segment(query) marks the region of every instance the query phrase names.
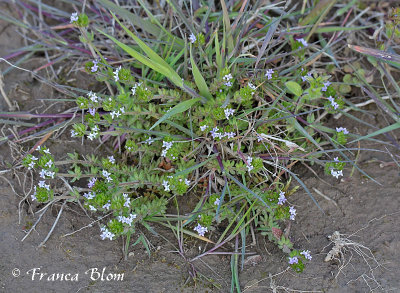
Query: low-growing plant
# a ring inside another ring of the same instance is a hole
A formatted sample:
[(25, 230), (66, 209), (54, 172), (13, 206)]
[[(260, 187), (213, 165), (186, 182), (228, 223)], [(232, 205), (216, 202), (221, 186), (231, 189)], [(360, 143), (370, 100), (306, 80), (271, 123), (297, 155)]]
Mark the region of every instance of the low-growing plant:
[[(295, 248), (286, 229), (296, 218), (297, 211), (292, 199), (301, 186), (319, 207), (303, 182), (291, 168), (299, 162), (323, 167), (326, 173), (338, 179), (343, 175), (345, 164), (349, 163), (363, 173), (351, 159), (346, 144), (350, 137), (357, 137), (340, 125), (329, 129), (322, 118), (327, 114), (338, 114), (348, 104), (343, 94), (349, 93), (353, 84), (361, 87), (365, 77), (364, 69), (356, 68), (353, 75), (344, 75), (344, 84), (334, 83), (330, 76), (306, 65), (316, 57), (310, 53), (310, 47), (321, 52), (330, 50), (330, 43), (322, 49), (319, 45), (308, 43), (313, 31), (306, 37), (283, 27), (278, 38), (274, 38), (280, 19), (262, 16), (262, 29), (249, 28), (244, 21), (229, 22), (238, 16), (239, 7), (228, 12), (224, 1), (220, 1), (222, 13), (213, 13), (210, 8), (197, 10), (194, 17), (213, 22), (213, 32), (185, 20), (183, 10), (172, 0), (170, 4), (186, 27), (186, 31), (167, 31), (150, 12), (145, 11), (152, 21), (139, 29), (154, 36), (157, 31), (160, 39), (141, 38), (139, 31), (121, 18), (130, 18), (136, 26), (139, 22), (128, 11), (108, 1), (100, 0), (111, 12), (107, 26), (99, 26), (85, 14), (74, 12), (69, 19), (81, 41), (91, 53), (92, 59), (82, 64), (87, 74), (95, 77), (104, 90), (96, 92), (94, 88), (79, 89), (78, 93), (87, 92), (75, 97), (77, 117), (70, 130), (71, 137), (81, 139), (82, 143), (108, 144), (115, 151), (96, 153), (85, 156), (77, 152), (68, 153), (68, 159), (57, 161), (47, 147), (38, 147), (24, 158), (23, 163), (28, 169), (35, 169), (40, 178), (31, 199), (40, 203), (53, 202), (59, 195), (57, 178), (70, 178), (67, 184), (70, 189), (68, 200), (81, 202), (88, 212), (108, 217), (101, 227), (100, 238), (114, 240), (125, 236), (125, 255), (132, 237), (148, 248), (139, 227), (154, 231), (152, 223), (160, 223), (187, 235), (214, 244), (213, 248), (191, 260), (195, 260), (216, 250), (229, 241), (236, 239), (235, 251), (232, 255), (232, 284), (238, 291), (238, 236), (242, 238), (241, 254), (243, 263), (246, 239), (254, 229), (276, 244), (287, 256), (288, 264), (297, 272), (303, 271), (305, 264), (312, 259), (310, 250)], [(262, 33), (266, 38), (258, 57), (243, 49), (249, 40)], [(177, 202), (187, 202), (191, 212), (182, 214)], [(96, 38), (107, 38), (105, 49), (96, 42)], [(167, 209), (174, 209), (178, 215), (167, 214)], [(126, 57), (116, 63), (117, 55)], [(178, 229), (169, 223), (178, 222)]]

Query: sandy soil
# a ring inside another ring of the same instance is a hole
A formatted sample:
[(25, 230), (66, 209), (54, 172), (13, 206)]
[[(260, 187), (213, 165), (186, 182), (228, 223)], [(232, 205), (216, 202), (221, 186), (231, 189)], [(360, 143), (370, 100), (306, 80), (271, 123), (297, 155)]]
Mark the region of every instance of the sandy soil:
[[(298, 275), (288, 270), (284, 254), (260, 235), (257, 235), (257, 245), (248, 249), (259, 254), (255, 265), (245, 266), (240, 275), (242, 289), (246, 292), (273, 292), (274, 287), (279, 292), (298, 290), (321, 292), (400, 292), (400, 241), (399, 198), (400, 177), (399, 168), (391, 162), (389, 155), (375, 152), (364, 152), (358, 160), (360, 166), (379, 182), (381, 186), (356, 172), (352, 178), (348, 177), (352, 169), (346, 169), (345, 178), (341, 181), (324, 176), (321, 168), (316, 170), (321, 178), (317, 178), (309, 171), (300, 170), (324, 213), (318, 209), (305, 192), (299, 192), (292, 201), (297, 206), (298, 214), (296, 222), (291, 226), (291, 237), (297, 247), (311, 250), (314, 258), (303, 274)], [(185, 284), (188, 277), (188, 267), (183, 258), (172, 252), (174, 247), (160, 237), (146, 234), (154, 247), (152, 256), (148, 257), (143, 247), (139, 246), (132, 249), (128, 260), (123, 260), (121, 248), (122, 242), (100, 241), (98, 226), (94, 225), (67, 237), (62, 237), (90, 224), (91, 220), (75, 205), (67, 205), (51, 237), (44, 247), (38, 248), (56, 219), (60, 206), (54, 205), (47, 211), (34, 231), (22, 242), (27, 230), (38, 219), (30, 212), (40, 210), (40, 206), (30, 206), (23, 202), (20, 210), (18, 205), (24, 195), (22, 178), (7, 173), (0, 180), (0, 292), (228, 292), (230, 287), (230, 259), (211, 255), (193, 264), (209, 281)], [(16, 100), (22, 110), (31, 110), (32, 105), (41, 105), (38, 100), (55, 96), (52, 90), (32, 81), (29, 74), (14, 70), (5, 76), (5, 89), (12, 100)], [(355, 233), (350, 239), (359, 244), (346, 246), (343, 262), (334, 261), (324, 262), (326, 255), (332, 247), (328, 238), (335, 231), (348, 235)], [(23, 45), (14, 28), (0, 21), (0, 56), (6, 55), (13, 49)], [(3, 170), (12, 159), (9, 146), (2, 144), (0, 148), (0, 169)], [(57, 140), (51, 146), (61, 159), (66, 149), (70, 150), (74, 143)], [(186, 245), (186, 256), (193, 256), (205, 247), (203, 243), (192, 241)], [(359, 131), (360, 126), (342, 120), (340, 125), (346, 125), (351, 132)], [(173, 241), (169, 231), (155, 226), (161, 234)], [(73, 280), (53, 281), (57, 273)], [(7, 111), (6, 103), (0, 98), (0, 111)], [(369, 147), (383, 150), (383, 146), (369, 145)], [(40, 273), (47, 273), (40, 281)], [(24, 67), (33, 68), (33, 63)], [(57, 106), (50, 111), (56, 113)], [(3, 71), (7, 66), (0, 64)]]

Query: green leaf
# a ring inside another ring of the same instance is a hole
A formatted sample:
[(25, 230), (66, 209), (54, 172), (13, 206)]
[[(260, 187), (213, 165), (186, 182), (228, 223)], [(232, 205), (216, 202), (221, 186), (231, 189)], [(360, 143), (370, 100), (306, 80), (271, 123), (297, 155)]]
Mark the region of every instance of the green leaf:
[(201, 95), (202, 95), (208, 99), (212, 99), (212, 95), (211, 95), (208, 87), (204, 79), (195, 62), (193, 58), (192, 50), (190, 50), (190, 59), (192, 67), (192, 71), (195, 81), (196, 84), (199, 90)]
[(180, 103), (171, 109), (153, 125), (149, 130), (153, 129), (154, 128), (158, 125), (164, 121), (177, 114), (184, 112), (197, 102), (201, 100), (200, 98), (196, 98), (196, 99), (187, 100)]
[(303, 91), (300, 85), (297, 83), (293, 81), (289, 81), (285, 83), (285, 84), (288, 90), (292, 93), (297, 96), (301, 96), (303, 92)]
[[(163, 62), (158, 64), (157, 60), (152, 60), (141, 54), (132, 48), (124, 44), (113, 37), (99, 30), (98, 31), (106, 36), (116, 43), (123, 50), (136, 59), (140, 62), (158, 72), (169, 78), (174, 84), (180, 87), (183, 87), (183, 81), (179, 76), (162, 58), (157, 55)], [(153, 51), (154, 55), (156, 53)]]

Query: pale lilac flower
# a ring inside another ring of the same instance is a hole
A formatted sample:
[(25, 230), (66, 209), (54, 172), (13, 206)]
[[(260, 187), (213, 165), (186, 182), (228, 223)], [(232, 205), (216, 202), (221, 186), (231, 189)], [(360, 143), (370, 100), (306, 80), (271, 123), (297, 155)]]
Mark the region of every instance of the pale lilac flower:
[(118, 82), (119, 80), (119, 73), (121, 69), (121, 66), (120, 66), (112, 73), (114, 74), (114, 78), (115, 82)]
[(258, 133), (257, 136), (257, 142), (261, 142), (263, 139)]
[(256, 86), (255, 86), (251, 83), (249, 82), (248, 84), (249, 88), (255, 91), (256, 90)]
[(108, 156), (108, 159), (110, 163), (115, 164), (115, 158), (112, 156)]
[(136, 219), (137, 215), (135, 214), (130, 214), (130, 216), (128, 217), (123, 216), (119, 216), (118, 219), (119, 222), (129, 224), (127, 225), (131, 226), (134, 219)]
[(111, 205), (110, 201), (109, 201), (105, 204), (104, 204), (102, 208), (108, 210), (110, 209)]
[(320, 90), (324, 92), (327, 91), (327, 87), (330, 86), (331, 82), (327, 81), (323, 83), (324, 87)]
[(41, 178), (45, 179), (46, 171), (45, 169), (42, 169), (39, 174)]
[(225, 136), (229, 139), (233, 138), (237, 135), (233, 132), (225, 132), (224, 135)]
[(135, 95), (137, 87), (141, 86), (142, 84), (142, 82), (137, 82), (139, 83), (134, 83), (136, 84), (132, 87), (131, 91), (133, 96), (134, 95)]
[(91, 68), (91, 71), (92, 73), (97, 72), (98, 68), (98, 66), (95, 62), (94, 64)]
[(331, 169), (331, 175), (337, 179), (340, 177), (338, 176), (343, 176), (343, 171), (341, 170), (337, 170), (337, 171), (333, 169)]
[(96, 94), (91, 91), (87, 94), (92, 102), (97, 103), (99, 99), (99, 98)]
[(204, 236), (205, 232), (209, 232), (208, 231), (207, 227), (202, 227), (199, 223), (194, 229), (199, 235), (200, 236)]
[(339, 158), (337, 157), (335, 157), (334, 160), (334, 162), (339, 162)]
[(169, 192), (170, 190), (170, 185), (168, 181), (164, 180), (162, 184), (164, 188), (165, 191)]
[(45, 181), (39, 181), (38, 186), (41, 188), (45, 187)]
[(295, 220), (296, 213), (296, 209), (292, 206), (292, 208), (291, 206), (289, 210), (290, 216), (290, 220)]
[(45, 148), (44, 150), (43, 148), (43, 152), (47, 154), (51, 154), (49, 150), (50, 149)]
[(303, 82), (307, 81), (307, 76), (301, 76)]
[(233, 78), (231, 74), (228, 74), (224, 76), (223, 79), (225, 82), (224, 84), (228, 87), (231, 87), (232, 85), (232, 81), (231, 83), (232, 78)]
[(226, 119), (230, 119), (228, 118), (233, 115), (235, 111), (234, 109), (228, 108), (224, 110), (225, 115)]
[(37, 200), (36, 195), (36, 190), (31, 196), (31, 198), (33, 201)]
[(33, 157), (32, 155), (31, 160), (34, 161), (38, 160), (38, 158), (34, 156)]
[(213, 138), (220, 137), (221, 137), (221, 133), (217, 132), (219, 131), (218, 127), (214, 127), (210, 132)]
[(91, 140), (95, 139), (98, 133), (96, 132), (92, 132), (86, 137)]
[(328, 99), (331, 103), (331, 104), (334, 109), (338, 109), (339, 105), (336, 101), (335, 103), (334, 97), (333, 99), (330, 95), (328, 98)]
[(126, 207), (130, 207), (131, 198), (127, 195), (129, 194), (123, 193), (123, 196), (125, 200), (124, 206)]
[(77, 12), (73, 12), (70, 17), (70, 23), (72, 23), (76, 21), (78, 21), (78, 14)]
[(98, 180), (96, 179), (98, 178), (94, 177), (90, 179), (88, 184), (88, 188), (93, 188), (93, 186), (94, 186), (96, 181)]
[(154, 140), (151, 136), (144, 142), (147, 143), (149, 145), (151, 145), (154, 141)]
[(97, 209), (91, 205), (89, 205), (90, 210), (93, 211), (97, 211)]
[(36, 162), (32, 161), (28, 164), (28, 170), (32, 170), (30, 169), (34, 168), (35, 163)]
[(93, 199), (96, 195), (96, 193), (94, 192), (87, 192), (89, 193), (84, 193), (83, 195), (85, 198), (89, 200)]
[(115, 237), (115, 234), (114, 234), (107, 229), (103, 227), (102, 229), (101, 227), (102, 234), (100, 236), (102, 240), (104, 240), (108, 238), (109, 240), (113, 240), (113, 237)]
[(336, 127), (336, 131), (339, 132), (343, 132), (345, 134), (349, 134), (349, 130), (348, 132), (347, 128), (343, 127)]
[(71, 137), (76, 137), (78, 134), (75, 130), (71, 130)]
[(216, 198), (214, 202), (214, 205), (218, 206), (220, 203), (220, 199), (218, 198)]
[(268, 80), (272, 79), (272, 75), (274, 72), (274, 70), (270, 69), (268, 69), (265, 75), (268, 79)]
[(298, 262), (298, 257), (296, 256), (292, 257), (289, 257), (289, 264), (297, 264)]
[(46, 167), (51, 168), (53, 165), (53, 163), (50, 159), (45, 165)]
[(200, 130), (203, 131), (205, 131), (206, 130), (208, 126), (206, 125), (202, 125), (201, 127), (200, 125)]
[(50, 178), (54, 179), (55, 173), (55, 172), (50, 171), (46, 171), (46, 176), (50, 177)]
[(163, 148), (161, 156), (166, 157), (168, 150), (173, 146), (173, 142), (163, 141)]
[(197, 38), (196, 37), (192, 32), (189, 37), (189, 40), (192, 44), (196, 42)]
[(285, 196), (285, 192), (280, 191), (280, 195), (278, 201), (278, 205), (283, 205), (287, 200)]
[(308, 45), (308, 43), (302, 38), (296, 40), (301, 43), (304, 47), (307, 47)]
[(89, 108), (89, 113), (93, 116), (95, 116), (96, 110), (95, 108)]
[(304, 250), (301, 252), (299, 253), (302, 254), (307, 260), (311, 260), (312, 258), (312, 257), (309, 250)]
[(186, 185), (189, 186), (190, 185), (190, 181), (187, 179), (184, 180)]
[(252, 162), (253, 158), (249, 156), (248, 157), (246, 161), (247, 165), (247, 168), (249, 172), (253, 170), (254, 169), (254, 165), (253, 167)]

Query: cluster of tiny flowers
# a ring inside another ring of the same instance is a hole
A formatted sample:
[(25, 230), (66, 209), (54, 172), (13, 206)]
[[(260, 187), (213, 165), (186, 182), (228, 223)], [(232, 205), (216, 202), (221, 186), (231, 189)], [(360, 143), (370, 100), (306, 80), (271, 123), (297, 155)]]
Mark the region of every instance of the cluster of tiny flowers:
[(129, 224), (127, 225), (131, 226), (134, 219), (136, 219), (137, 215), (135, 214), (130, 214), (130, 216), (128, 217), (123, 216), (119, 216), (118, 219), (119, 222)]
[(312, 257), (309, 250), (304, 250), (301, 252), (299, 253), (302, 254), (307, 260), (311, 260), (312, 258)]
[(268, 79), (268, 80), (272, 79), (272, 74), (275, 72), (271, 69), (268, 69), (265, 75)]
[(164, 149), (162, 151), (161, 156), (166, 157), (168, 150), (173, 146), (173, 142), (163, 141), (163, 147)]
[(297, 264), (298, 262), (298, 257), (296, 256), (292, 257), (289, 257), (289, 264)]
[(296, 209), (292, 206), (292, 208), (291, 206), (289, 210), (290, 216), (290, 220), (295, 220), (296, 213)]
[(93, 61), (93, 66), (91, 67), (91, 71), (92, 73), (97, 72), (98, 68), (98, 65), (97, 65), (99, 61), (100, 60), (96, 59)]
[(84, 193), (83, 195), (85, 198), (89, 200), (93, 199), (96, 195), (96, 193), (94, 192), (87, 192), (89, 193)]
[(214, 202), (214, 205), (218, 206), (220, 203), (220, 199), (218, 198), (216, 198)]
[(50, 190), (50, 185), (46, 184), (45, 185), (45, 181), (39, 181), (38, 186), (38, 187), (48, 189), (46, 190)]
[[(55, 173), (54, 171), (53, 171), (42, 169), (40, 173), (39, 174), (41, 178), (46, 179), (46, 176), (54, 179)], [(52, 161), (48, 161), (50, 162), (46, 163), (46, 167), (48, 164), (48, 163), (52, 163)]]
[(312, 78), (312, 73), (310, 72), (308, 72), (306, 76), (303, 76), (301, 77), (303, 82), (307, 81), (309, 79), (307, 78)]
[(115, 234), (114, 234), (107, 229), (108, 228), (103, 227), (101, 228), (102, 234), (100, 236), (102, 240), (104, 240), (108, 238), (108, 239), (113, 240), (113, 237), (115, 237)]
[(133, 96), (134, 95), (135, 95), (137, 87), (138, 87), (142, 85), (142, 82), (137, 82), (139, 83), (135, 83), (131, 90)]
[(196, 42), (196, 40), (197, 40), (195, 35), (192, 33), (191, 33), (188, 39), (189, 39), (189, 40), (192, 44)]
[(95, 125), (90, 133), (87, 137), (88, 139), (92, 140), (97, 137), (99, 129), (97, 125)]
[(339, 132), (343, 132), (343, 134), (349, 134), (349, 131), (344, 127), (336, 127), (336, 131)]
[(330, 86), (331, 82), (327, 81), (323, 83), (324, 87), (320, 90), (324, 92), (327, 91), (327, 87)]
[(254, 165), (253, 167), (252, 162), (253, 158), (249, 156), (248, 156), (246, 161), (247, 165), (247, 168), (249, 172), (253, 170), (254, 169)]
[(87, 94), (90, 99), (93, 103), (97, 103), (98, 102), (100, 98), (94, 93), (91, 91)]
[(278, 205), (283, 205), (287, 200), (285, 196), (285, 192), (280, 191), (280, 195), (278, 201)]
[(168, 192), (169, 190), (170, 192), (170, 185), (168, 181), (164, 180), (162, 184), (164, 188), (164, 190)]
[(114, 78), (115, 82), (118, 82), (119, 80), (119, 73), (121, 69), (121, 66), (120, 66), (112, 73), (114, 74)]
[(124, 207), (130, 207), (130, 202), (131, 200), (129, 196), (127, 195), (129, 194), (124, 193), (122, 194), (125, 200), (124, 205)]
[(107, 182), (111, 182), (113, 179), (110, 177), (111, 173), (106, 170), (104, 170), (103, 169), (102, 174), (105, 178), (107, 181)]
[(230, 116), (234, 116), (233, 115), (235, 111), (235, 110), (230, 108), (226, 108), (224, 111), (226, 119), (229, 119)]
[(215, 139), (216, 138), (223, 139), (221, 138), (227, 137), (229, 139), (233, 138), (237, 135), (233, 132), (229, 132), (221, 133), (217, 131), (219, 131), (218, 127), (214, 127), (210, 132), (212, 137)]
[(338, 109), (339, 105), (334, 99), (332, 96), (329, 96), (328, 99), (331, 103), (331, 105), (335, 110)]
[(343, 176), (343, 171), (341, 170), (337, 170), (331, 169), (331, 175), (337, 179), (340, 177), (338, 176)]
[(34, 169), (35, 161), (38, 160), (38, 158), (34, 156), (32, 156), (31, 161), (28, 165), (28, 170), (31, 170), (33, 167)]
[(207, 233), (208, 231), (207, 227), (202, 227), (199, 223), (194, 229), (199, 235), (200, 236), (204, 236), (206, 231)]
[(97, 210), (94, 206), (90, 205), (89, 204), (89, 209), (92, 211), (97, 211)]
[(232, 86), (232, 81), (231, 83), (232, 78), (233, 78), (231, 74), (228, 74), (223, 77), (223, 78), (225, 86), (230, 87)]
[(304, 47), (307, 47), (308, 45), (307, 41), (306, 41), (302, 38), (296, 40), (301, 43)]
[(72, 23), (76, 21), (78, 21), (78, 14), (79, 13), (75, 12), (71, 14), (70, 19), (70, 23)]
[(94, 185), (97, 180), (97, 179), (98, 178), (94, 177), (90, 179), (88, 184), (88, 188), (93, 188)]
[(117, 111), (112, 111), (110, 114), (113, 120), (115, 118), (113, 117), (117, 117), (117, 118), (123, 114), (125, 113), (125, 109), (126, 108), (122, 107)]

